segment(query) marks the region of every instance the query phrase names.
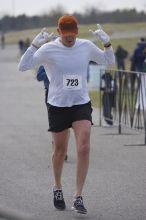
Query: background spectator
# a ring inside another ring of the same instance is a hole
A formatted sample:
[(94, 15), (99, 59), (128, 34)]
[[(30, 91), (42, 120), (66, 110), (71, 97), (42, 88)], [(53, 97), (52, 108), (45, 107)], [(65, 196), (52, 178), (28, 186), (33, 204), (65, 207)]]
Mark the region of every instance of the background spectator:
[(146, 43), (144, 38), (141, 38), (139, 42), (138, 42), (136, 47), (132, 55), (131, 60), (131, 71), (144, 72), (144, 62), (146, 58), (146, 53), (145, 49), (146, 47)]
[(118, 69), (125, 70), (125, 59), (127, 58), (128, 54), (127, 50), (126, 50), (120, 45), (119, 45), (116, 50), (115, 54), (117, 66)]

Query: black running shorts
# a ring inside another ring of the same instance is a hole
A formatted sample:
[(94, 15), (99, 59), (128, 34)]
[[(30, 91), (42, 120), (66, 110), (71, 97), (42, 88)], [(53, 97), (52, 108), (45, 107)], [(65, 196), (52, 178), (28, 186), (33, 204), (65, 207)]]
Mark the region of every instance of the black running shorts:
[(58, 107), (47, 104), (48, 113), (49, 127), (48, 131), (57, 132), (59, 132), (72, 127), (72, 123), (76, 121), (85, 120), (89, 120), (91, 123), (92, 125), (92, 111), (91, 102), (87, 102), (89, 103), (79, 105), (75, 105), (71, 107)]

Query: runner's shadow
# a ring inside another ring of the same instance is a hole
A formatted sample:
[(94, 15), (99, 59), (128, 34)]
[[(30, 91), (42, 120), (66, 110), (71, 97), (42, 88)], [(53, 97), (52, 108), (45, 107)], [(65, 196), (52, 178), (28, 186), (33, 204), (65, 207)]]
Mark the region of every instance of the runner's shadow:
[(146, 148), (146, 144), (127, 144), (123, 146), (126, 146), (124, 147), (133, 146), (145, 146)]
[(134, 136), (139, 134), (135, 133), (121, 133), (123, 134), (115, 133), (105, 133), (100, 135), (116, 135), (121, 137), (121, 136), (125, 135), (126, 136), (130, 135), (134, 135)]

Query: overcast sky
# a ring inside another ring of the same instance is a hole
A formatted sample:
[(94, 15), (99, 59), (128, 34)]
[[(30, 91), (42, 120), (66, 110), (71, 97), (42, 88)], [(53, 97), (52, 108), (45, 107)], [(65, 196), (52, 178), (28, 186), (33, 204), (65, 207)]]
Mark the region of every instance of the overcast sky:
[(84, 12), (84, 10), (90, 7), (94, 7), (105, 11), (111, 11), (117, 9), (123, 9), (128, 8), (126, 9), (135, 8), (139, 11), (143, 11), (142, 10), (146, 12), (146, 0), (61, 0), (63, 1), (57, 0), (0, 0), (0, 17), (1, 17), (7, 14), (16, 16), (22, 14), (33, 15), (37, 15), (49, 12), (50, 9), (55, 8), (58, 6), (62, 5), (65, 10), (69, 13), (75, 12)]

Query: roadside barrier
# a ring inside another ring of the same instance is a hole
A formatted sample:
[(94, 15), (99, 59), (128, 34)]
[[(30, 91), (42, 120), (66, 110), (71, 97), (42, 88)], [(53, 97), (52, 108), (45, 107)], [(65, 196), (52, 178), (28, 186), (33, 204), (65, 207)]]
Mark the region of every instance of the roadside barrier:
[(122, 132), (122, 127), (124, 126), (141, 131), (143, 131), (145, 136), (144, 139), (146, 145), (146, 73), (141, 72), (137, 72), (118, 70), (100, 69), (100, 86), (99, 90), (100, 110), (99, 118), (100, 126), (103, 119), (110, 124), (117, 125), (118, 127), (118, 133), (121, 134)]

